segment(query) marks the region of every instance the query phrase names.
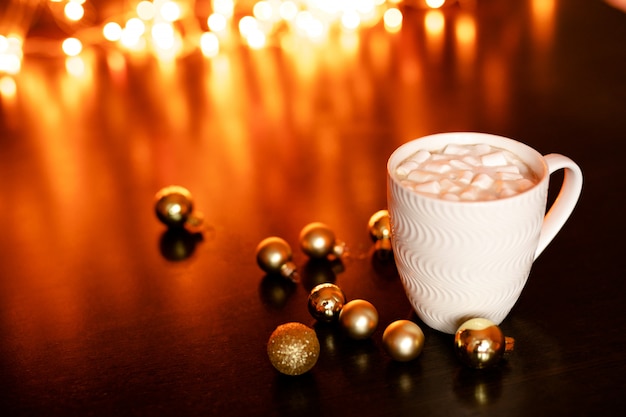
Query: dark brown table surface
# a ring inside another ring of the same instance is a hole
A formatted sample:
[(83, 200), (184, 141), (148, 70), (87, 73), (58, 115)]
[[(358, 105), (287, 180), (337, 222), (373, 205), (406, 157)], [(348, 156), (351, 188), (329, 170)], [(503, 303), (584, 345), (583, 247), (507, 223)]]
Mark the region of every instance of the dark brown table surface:
[[(480, 0), (442, 8), (443, 30), (427, 29), (424, 9), (406, 7), (402, 32), (390, 35), (380, 25), (360, 31), (350, 42), (302, 43), (291, 49), (270, 46), (257, 51), (238, 45), (223, 50), (217, 58), (204, 58), (197, 50), (170, 64), (117, 51), (111, 46), (87, 45), (82, 54), (85, 66), (82, 75), (69, 75), (63, 57), (40, 50), (25, 53), (20, 73), (14, 76), (16, 93), (2, 95), (0, 121), (0, 411), (3, 416), (236, 415), (400, 416), (521, 415), (618, 415), (626, 405), (626, 266), (626, 201), (623, 182), (626, 156), (626, 13), (597, 0), (518, 1)], [(452, 337), (422, 326), (427, 339), (421, 357), (409, 363), (394, 363), (382, 348), (382, 331), (395, 319), (418, 320), (407, 301), (392, 260), (376, 257), (366, 226), (371, 214), (386, 207), (385, 167), (387, 158), (398, 145), (425, 134), (458, 130), (487, 132), (516, 138), (545, 153), (558, 152), (577, 160), (586, 176), (582, 199), (565, 227), (535, 263), (523, 295), (500, 328), (516, 340), (515, 352), (494, 370), (474, 371), (463, 367), (453, 353)], [(305, 304), (314, 284), (329, 281), (338, 284), (350, 299), (365, 298), (377, 307), (381, 323), (370, 340), (348, 341), (337, 327), (316, 325)], [(293, 320), (315, 327), (322, 347), (318, 364), (304, 376), (288, 377), (275, 372), (266, 355), (266, 342), (276, 326)], [(207, 225), (202, 240), (172, 240), (154, 214), (154, 193), (170, 183), (190, 189)], [(298, 231), (311, 221), (323, 221), (350, 247), (350, 256), (335, 264), (311, 264), (299, 248)], [(302, 280), (297, 285), (265, 276), (254, 260), (257, 242), (275, 234), (291, 243)], [(55, 23), (44, 15), (34, 25), (32, 43), (37, 41)]]

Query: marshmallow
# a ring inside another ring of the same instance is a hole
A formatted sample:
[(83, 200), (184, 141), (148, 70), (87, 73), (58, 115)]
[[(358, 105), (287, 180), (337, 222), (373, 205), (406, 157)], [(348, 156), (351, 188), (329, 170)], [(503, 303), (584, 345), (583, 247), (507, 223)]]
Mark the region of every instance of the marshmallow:
[(463, 189), (464, 187), (449, 179), (443, 179), (439, 181), (441, 187), (441, 191), (443, 192), (450, 193), (457, 193)]
[(471, 183), (472, 186), (481, 188), (482, 189), (487, 189), (493, 185), (495, 181), (490, 175), (483, 173), (479, 173), (479, 174), (475, 176)]
[(473, 152), (476, 154), (481, 155), (485, 155), (491, 152), (493, 149), (490, 145), (481, 143), (479, 144), (475, 144), (473, 147)]
[(462, 170), (471, 170), (472, 166), (465, 162), (461, 160), (455, 159), (450, 159), (449, 164), (452, 168)]
[(436, 179), (437, 175), (434, 173), (421, 170), (417, 169), (415, 169), (408, 174), (406, 178), (411, 181), (415, 182), (416, 183), (421, 183), (431, 181), (435, 179)]
[(428, 151), (424, 150), (420, 150), (413, 155), (411, 159), (412, 160), (418, 163), (421, 163), (427, 160), (431, 157), (431, 153)]
[(481, 162), (479, 158), (474, 155), (465, 155), (461, 160), (467, 164), (473, 167), (477, 167), (481, 165)]
[(496, 174), (496, 178), (500, 180), (511, 181), (519, 180), (524, 178), (521, 174), (517, 173), (507, 172), (497, 172)]
[(419, 192), (434, 194), (439, 194), (441, 187), (440, 183), (436, 181), (430, 181), (422, 183), (414, 185), (414, 189)]
[(443, 154), (450, 155), (465, 155), (469, 153), (470, 151), (471, 150), (466, 147), (461, 145), (453, 144), (449, 144), (443, 149)]
[(470, 184), (474, 176), (473, 172), (469, 170), (464, 170), (466, 171), (461, 171), (457, 173), (457, 175), (456, 180), (463, 184)]
[(419, 167), (419, 163), (413, 160), (406, 160), (401, 163), (396, 169), (396, 174), (399, 176), (406, 176), (412, 171), (418, 168)]
[(448, 172), (453, 168), (446, 162), (448, 161), (439, 161), (435, 162), (425, 163), (422, 168), (426, 171), (437, 173), (443, 173)]
[(479, 199), (479, 192), (480, 191), (475, 188), (471, 187), (461, 193), (460, 196), (461, 200), (470, 201), (475, 201)]
[(497, 167), (504, 166), (508, 164), (508, 162), (503, 152), (497, 151), (484, 155), (482, 155), (480, 159), (483, 166), (492, 167)]

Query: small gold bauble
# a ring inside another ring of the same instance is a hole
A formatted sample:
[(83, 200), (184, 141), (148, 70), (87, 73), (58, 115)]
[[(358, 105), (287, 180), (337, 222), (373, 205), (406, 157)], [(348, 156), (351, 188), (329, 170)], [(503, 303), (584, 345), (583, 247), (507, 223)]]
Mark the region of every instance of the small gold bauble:
[(378, 251), (392, 251), (391, 242), (391, 227), (389, 214), (388, 210), (379, 210), (370, 217), (368, 224), (368, 230), (370, 237), (375, 244), (375, 249)]
[(369, 302), (365, 300), (357, 299), (349, 302), (344, 305), (339, 315), (339, 322), (347, 334), (350, 338), (359, 340), (368, 338), (373, 334), (377, 327), (379, 318), (376, 308)]
[(193, 199), (191, 194), (186, 188), (179, 186), (174, 185), (165, 187), (158, 191), (155, 196), (155, 213), (160, 221), (169, 227), (183, 227), (193, 212)]
[(397, 320), (388, 325), (384, 332), (382, 337), (383, 345), (386, 351), (394, 360), (404, 362), (412, 360), (416, 358), (421, 354), (424, 344), (425, 337), (420, 327), (414, 322), (407, 320)]
[(304, 227), (300, 233), (300, 242), (302, 251), (311, 258), (324, 258), (330, 255), (341, 257), (345, 250), (345, 245), (343, 242), (337, 241), (334, 232), (325, 224), (318, 222), (313, 222)]
[(331, 283), (323, 283), (314, 287), (311, 291), (308, 300), (308, 309), (310, 313), (317, 321), (329, 323), (335, 321), (338, 317), (346, 301), (346, 296), (339, 286)]
[(379, 240), (391, 238), (391, 232), (390, 219), (388, 210), (379, 210), (370, 217), (368, 224), (368, 229), (371, 239), (375, 242)]
[(300, 375), (309, 371), (316, 363), (318, 359), (320, 351), (320, 345), (315, 331), (302, 323), (292, 322), (278, 326), (271, 335), (267, 344), (267, 353), (270, 360), (275, 369), (284, 374), (289, 375)]
[(504, 353), (512, 350), (514, 341), (512, 338), (506, 338), (499, 327), (490, 320), (482, 318), (474, 318), (465, 322), (457, 329), (454, 339), (454, 344), (457, 355), (463, 364), (469, 367), (478, 369), (490, 367), (500, 362), (504, 355)]
[(290, 245), (282, 238), (273, 236), (263, 239), (258, 245), (256, 249), (256, 257), (257, 263), (263, 271), (269, 274), (279, 274), (294, 281), (297, 280), (296, 266), (292, 261), (292, 251)]

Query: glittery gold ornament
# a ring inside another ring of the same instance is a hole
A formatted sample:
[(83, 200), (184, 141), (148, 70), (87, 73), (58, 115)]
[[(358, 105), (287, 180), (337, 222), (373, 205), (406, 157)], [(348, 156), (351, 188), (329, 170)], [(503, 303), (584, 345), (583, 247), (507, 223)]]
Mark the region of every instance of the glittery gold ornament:
[(346, 297), (342, 289), (337, 285), (330, 283), (324, 283), (318, 285), (311, 290), (308, 300), (308, 309), (310, 313), (317, 321), (329, 323), (335, 321), (338, 317), (346, 301)]
[(316, 363), (318, 359), (320, 351), (320, 345), (315, 331), (311, 328), (301, 323), (296, 322), (292, 322), (278, 326), (271, 335), (267, 344), (267, 353), (271, 363), (280, 372), (287, 375), (300, 375), (309, 371)]
[(297, 267), (292, 261), (292, 251), (290, 245), (282, 238), (273, 236), (263, 239), (258, 245), (256, 249), (256, 257), (258, 265), (266, 272), (270, 274), (278, 274), (295, 282), (298, 281)]
[(375, 244), (375, 249), (380, 250), (391, 251), (391, 229), (389, 213), (387, 210), (379, 210), (370, 217), (368, 224), (368, 230), (370, 237)]
[(420, 327), (414, 322), (407, 320), (397, 320), (388, 325), (383, 334), (383, 345), (386, 351), (394, 360), (404, 362), (412, 360), (416, 358), (421, 354), (424, 344), (425, 337)]
[(376, 308), (369, 302), (365, 300), (357, 299), (349, 302), (344, 305), (339, 315), (339, 323), (350, 338), (359, 340), (368, 338), (373, 334), (377, 327), (379, 318)]
[(345, 253), (346, 247), (344, 242), (336, 240), (334, 232), (325, 224), (318, 222), (314, 222), (307, 225), (301, 230), (300, 239), (301, 248), (305, 254), (312, 258), (324, 258), (331, 256), (341, 257)]
[(480, 318), (474, 318), (465, 322), (457, 329), (454, 339), (454, 344), (457, 355), (463, 364), (469, 367), (478, 369), (490, 367), (500, 362), (505, 353), (513, 351), (514, 342), (513, 338), (505, 337), (499, 327), (488, 319)]
[(182, 228), (188, 226), (192, 228), (199, 228), (204, 220), (202, 214), (194, 211), (194, 202), (191, 194), (186, 188), (176, 185), (172, 185), (163, 188), (156, 193), (155, 198), (155, 213), (160, 221), (170, 228)]

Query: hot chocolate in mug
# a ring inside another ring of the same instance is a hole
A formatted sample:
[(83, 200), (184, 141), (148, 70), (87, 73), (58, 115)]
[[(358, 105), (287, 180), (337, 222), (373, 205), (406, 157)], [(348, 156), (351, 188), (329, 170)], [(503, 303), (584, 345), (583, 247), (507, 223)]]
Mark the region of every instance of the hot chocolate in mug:
[[(398, 271), (406, 293), (417, 314), (426, 325), (445, 333), (454, 333), (460, 324), (469, 318), (482, 317), (500, 325), (517, 301), (527, 281), (533, 262), (557, 234), (573, 211), (582, 190), (583, 176), (579, 166), (568, 157), (558, 154), (542, 155), (527, 145), (509, 138), (489, 134), (469, 132), (456, 132), (430, 135), (405, 143), (393, 152), (387, 163), (388, 193), (387, 197), (391, 226), (391, 242)], [(546, 214), (547, 198), (550, 174), (560, 169), (564, 169), (564, 178), (558, 196)]]

